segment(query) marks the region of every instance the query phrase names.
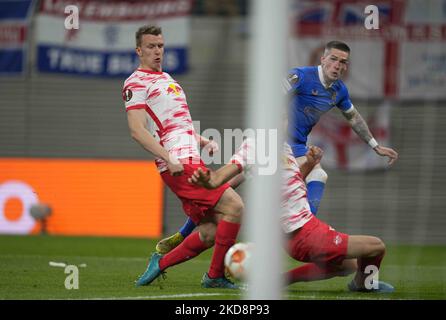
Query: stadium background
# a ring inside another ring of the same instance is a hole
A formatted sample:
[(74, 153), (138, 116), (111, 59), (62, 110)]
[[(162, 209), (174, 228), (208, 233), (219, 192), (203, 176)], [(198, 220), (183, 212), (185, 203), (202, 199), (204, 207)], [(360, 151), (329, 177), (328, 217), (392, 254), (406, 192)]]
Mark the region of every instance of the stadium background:
[[(401, 159), (389, 170), (341, 170), (334, 168), (327, 169), (329, 176), (326, 192), (318, 216), (342, 231), (353, 234), (364, 233), (379, 236), (387, 243), (420, 244), (446, 244), (445, 187), (445, 151), (446, 133), (442, 129), (446, 121), (446, 96), (433, 99), (428, 91), (421, 97), (401, 100), (397, 98), (389, 99), (389, 144), (399, 152)], [(0, 156), (2, 160), (17, 162), (17, 158), (123, 160), (146, 160), (151, 158), (129, 136), (121, 94), (122, 83), (126, 77), (99, 78), (60, 74), (46, 74), (37, 70), (34, 32), (29, 32), (29, 67), (22, 76), (0, 76)], [(247, 55), (249, 35), (247, 28), (246, 2), (234, 1), (240, 7), (226, 6), (224, 2), (208, 2), (218, 7), (206, 6), (204, 1), (196, 1), (190, 18), (189, 65), (187, 72), (175, 76), (186, 92), (193, 120), (200, 120), (201, 129), (214, 128), (219, 130), (239, 128), (245, 129), (245, 113), (247, 101), (247, 69), (249, 62)], [(151, 234), (157, 235), (173, 233), (185, 220), (179, 202), (169, 190), (164, 189), (162, 203), (162, 225)], [(124, 202), (123, 209), (116, 223), (124, 223), (126, 217), (138, 210), (141, 216), (154, 214), (134, 206), (134, 190), (123, 186), (119, 176), (107, 185), (113, 192), (110, 197), (120, 197)], [(353, 103), (366, 116), (373, 113), (386, 100), (378, 97), (357, 97), (353, 96)], [(108, 212), (101, 211), (100, 207), (91, 208), (79, 206), (74, 202), (72, 209), (75, 215), (85, 212), (98, 218), (94, 221), (99, 224), (109, 219)], [(99, 185), (93, 171), (83, 183), (88, 192), (94, 193)], [(154, 181), (147, 181), (148, 193), (159, 181), (153, 176)], [(7, 174), (5, 165), (0, 170), (0, 184)], [(39, 183), (45, 183), (48, 176), (42, 172)], [(67, 185), (61, 184), (58, 191), (63, 193)], [(85, 224), (85, 232), (79, 234), (92, 235)], [(367, 67), (371, 72), (376, 66), (371, 65)], [(35, 14), (30, 25), (35, 25)], [(444, 55), (441, 67), (445, 68)], [(351, 55), (361, 55), (354, 50)], [(57, 171), (47, 175), (57, 176)], [(125, 199), (129, 199), (127, 208)], [(56, 212), (63, 216), (65, 212)]]

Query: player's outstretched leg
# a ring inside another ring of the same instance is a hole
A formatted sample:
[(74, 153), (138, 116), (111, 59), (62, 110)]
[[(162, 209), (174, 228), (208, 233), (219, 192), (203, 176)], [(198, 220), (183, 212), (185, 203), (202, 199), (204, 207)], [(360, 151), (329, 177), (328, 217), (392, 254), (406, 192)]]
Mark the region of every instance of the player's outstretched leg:
[(160, 254), (165, 254), (169, 252), (179, 245), (188, 235), (192, 233), (196, 226), (190, 218), (189, 217), (179, 231), (172, 235), (159, 241), (156, 246), (156, 252)]
[(223, 214), (223, 216), (219, 222), (216, 229), (214, 250), (209, 271), (203, 276), (201, 284), (203, 288), (216, 288), (239, 289), (239, 287), (228, 280), (224, 274), (224, 261), (225, 255), (231, 246), (235, 243), (240, 227), (240, 222), (243, 211), (243, 203), (240, 197), (232, 188), (227, 188), (214, 209), (217, 212)]
[(344, 277), (356, 271), (356, 259), (345, 259), (342, 264), (318, 263), (307, 263), (305, 264), (290, 270), (285, 274), (285, 280), (287, 285), (297, 282), (305, 282), (322, 280), (329, 279), (335, 277)]
[(378, 272), (383, 258), (385, 254), (385, 245), (380, 238), (369, 236), (350, 236), (349, 238), (347, 255), (352, 258), (356, 257), (358, 267), (357, 272), (353, 280), (348, 285), (348, 290), (355, 292), (365, 292), (390, 293), (395, 290), (393, 286), (385, 282), (381, 281), (374, 282), (370, 281), (372, 273)]
[(148, 285), (166, 270), (167, 268), (191, 259), (199, 254), (213, 245), (213, 239), (215, 232), (215, 225), (207, 223), (207, 228), (202, 230), (209, 234), (201, 234), (197, 231), (188, 236), (182, 243), (165, 255), (154, 253), (144, 274), (137, 280), (136, 285), (141, 286)]
[(159, 261), (161, 258), (163, 256), (157, 253), (153, 253), (150, 260), (146, 270), (145, 271), (138, 279), (136, 282), (136, 286), (143, 286), (148, 285), (152, 282), (159, 276), (163, 273), (162, 272), (159, 266)]

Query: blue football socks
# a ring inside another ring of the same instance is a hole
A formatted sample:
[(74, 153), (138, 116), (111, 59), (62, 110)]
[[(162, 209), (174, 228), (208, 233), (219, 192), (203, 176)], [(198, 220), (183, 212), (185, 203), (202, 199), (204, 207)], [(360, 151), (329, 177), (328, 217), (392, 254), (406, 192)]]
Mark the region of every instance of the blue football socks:
[(190, 234), (191, 234), (193, 230), (194, 230), (196, 226), (190, 218), (188, 218), (184, 225), (183, 225), (179, 231), (183, 237), (184, 238), (185, 238)]
[(307, 185), (307, 190), (308, 194), (307, 195), (310, 206), (311, 212), (315, 215), (316, 215), (319, 208), (320, 202), (323, 196), (325, 185), (326, 184), (320, 181), (310, 181)]

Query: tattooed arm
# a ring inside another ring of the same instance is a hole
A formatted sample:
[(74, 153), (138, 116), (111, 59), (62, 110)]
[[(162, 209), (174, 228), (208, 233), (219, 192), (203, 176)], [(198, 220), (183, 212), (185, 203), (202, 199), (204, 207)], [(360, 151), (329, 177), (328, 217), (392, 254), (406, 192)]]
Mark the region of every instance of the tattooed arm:
[(389, 165), (393, 164), (398, 158), (398, 153), (393, 149), (381, 146), (377, 143), (370, 131), (367, 124), (358, 111), (353, 107), (343, 113), (344, 116), (350, 124), (352, 128), (361, 139), (372, 147), (377, 154), (381, 156), (385, 156), (389, 158)]

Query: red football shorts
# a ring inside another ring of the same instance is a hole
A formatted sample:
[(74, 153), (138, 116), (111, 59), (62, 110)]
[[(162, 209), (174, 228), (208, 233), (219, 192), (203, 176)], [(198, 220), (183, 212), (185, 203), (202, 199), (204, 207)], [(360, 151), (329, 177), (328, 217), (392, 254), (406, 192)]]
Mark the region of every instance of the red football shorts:
[(213, 209), (225, 191), (230, 185), (226, 183), (218, 188), (210, 190), (203, 187), (192, 184), (188, 182), (188, 178), (190, 178), (194, 171), (200, 168), (204, 171), (208, 170), (201, 160), (199, 164), (183, 163), (184, 171), (182, 175), (178, 176), (171, 176), (168, 170), (161, 173), (161, 176), (164, 182), (177, 196), (182, 202), (184, 212), (197, 225), (206, 214), (213, 214)]
[(311, 262), (319, 265), (334, 264), (339, 265), (346, 258), (348, 241), (348, 235), (337, 231), (327, 224), (313, 216), (305, 225), (291, 234), (287, 241), (288, 251), (289, 255), (295, 259), (302, 262)]

